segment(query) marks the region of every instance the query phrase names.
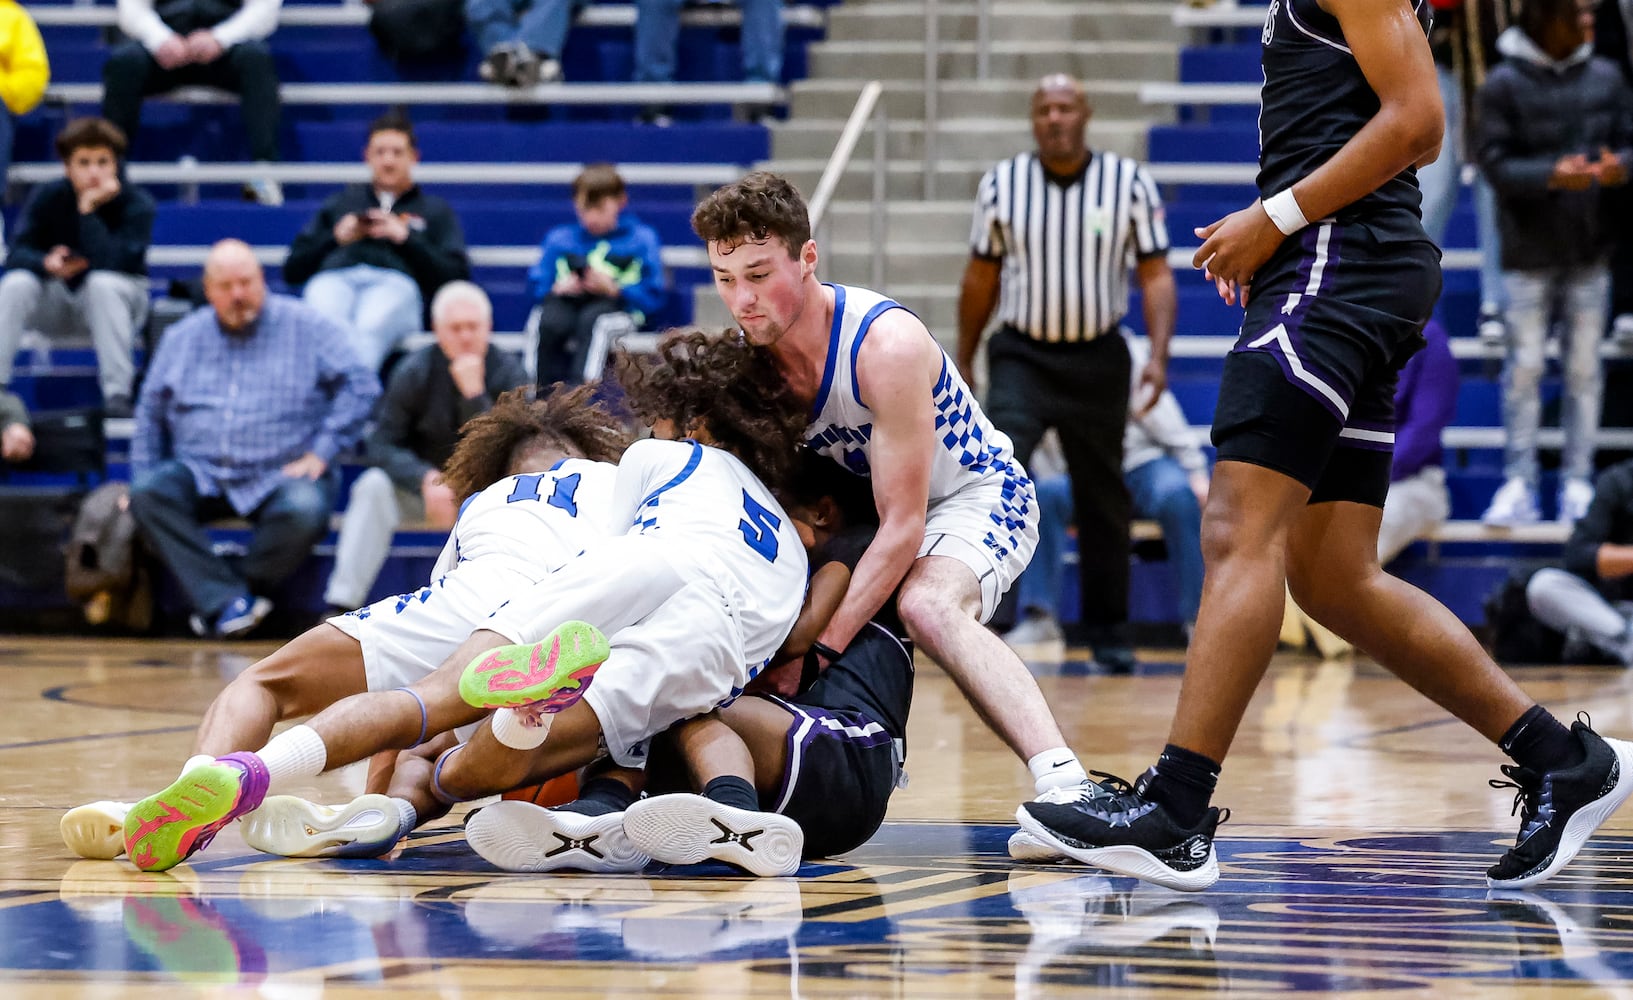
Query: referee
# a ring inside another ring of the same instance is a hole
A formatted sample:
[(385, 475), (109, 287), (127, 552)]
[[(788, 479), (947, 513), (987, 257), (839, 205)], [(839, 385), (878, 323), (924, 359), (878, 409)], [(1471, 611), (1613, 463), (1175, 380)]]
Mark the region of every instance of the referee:
[(1131, 502), (1122, 478), (1122, 443), (1130, 404), (1131, 362), (1119, 325), (1127, 310), (1130, 260), (1141, 289), (1152, 355), (1140, 378), (1142, 414), (1163, 391), (1177, 304), (1162, 206), (1155, 184), (1141, 164), (1109, 152), (1091, 153), (1085, 141), (1091, 110), (1079, 81), (1058, 73), (1044, 78), (1032, 96), (1030, 113), (1037, 149), (997, 163), (982, 179), (976, 201), (969, 259), (960, 288), (958, 366), (974, 388), (974, 357), (995, 306), (1000, 324), (987, 345), (991, 386), (986, 408), (994, 424), (1012, 438), (1017, 459), (1025, 465), (1046, 429), (1057, 428), (1071, 482), (1078, 531), (1082, 634), (1101, 666), (1114, 673), (1131, 670), (1135, 660), (1127, 633)]

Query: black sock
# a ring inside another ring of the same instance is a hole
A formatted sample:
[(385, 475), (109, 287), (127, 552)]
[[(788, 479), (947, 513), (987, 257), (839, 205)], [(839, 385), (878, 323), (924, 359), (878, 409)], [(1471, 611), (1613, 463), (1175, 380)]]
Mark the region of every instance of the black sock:
[(1547, 772), (1576, 766), (1585, 759), (1585, 752), (1575, 735), (1540, 705), (1534, 705), (1513, 724), (1499, 741), (1499, 748), (1518, 764), (1541, 775)]
[(713, 779), (706, 784), (703, 791), (704, 796), (720, 804), (754, 812), (761, 811), (757, 793), (751, 783), (744, 778), (734, 775), (725, 775)]
[(611, 778), (601, 777), (589, 780), (581, 789), (578, 799), (562, 807), (578, 813), (591, 816), (599, 816), (627, 809), (637, 798), (636, 794), (621, 782)]
[(1169, 743), (1164, 749), (1148, 778), (1142, 782), (1141, 792), (1144, 797), (1165, 807), (1177, 823), (1184, 827), (1194, 827), (1207, 812), (1220, 770), (1219, 763), (1199, 754)]

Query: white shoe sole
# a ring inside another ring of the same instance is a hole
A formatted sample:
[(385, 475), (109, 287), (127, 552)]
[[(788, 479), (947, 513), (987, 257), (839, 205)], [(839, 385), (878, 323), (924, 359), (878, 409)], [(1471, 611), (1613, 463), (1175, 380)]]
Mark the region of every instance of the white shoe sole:
[(624, 828), (631, 842), (654, 859), (669, 864), (695, 864), (709, 859), (726, 862), (761, 877), (789, 876), (798, 871), (803, 847), (803, 832), (793, 820), (779, 814), (744, 810), (718, 803), (704, 796), (692, 794), (663, 794), (634, 803), (624, 814)]
[(125, 854), (124, 822), (129, 804), (106, 801), (100, 801), (73, 808), (63, 815), (59, 827), (64, 844), (79, 857), (89, 859), (112, 860)]
[(551, 810), (526, 802), (510, 800), (484, 807), (465, 823), (467, 844), (481, 857), (502, 870), (518, 872), (545, 872), (565, 869), (597, 873), (638, 873), (650, 860), (633, 845), (623, 830), (624, 813), (589, 816), (559, 809)]
[(399, 839), (401, 815), (394, 801), (385, 795), (366, 794), (337, 809), (318, 805), (294, 796), (271, 796), (241, 821), (243, 837), (248, 846), (263, 853), (285, 857), (377, 857), (388, 853)]
[(1008, 856), (1013, 860), (1025, 863), (1041, 864), (1056, 863), (1067, 860), (1066, 856), (1026, 830), (1017, 830), (1009, 838), (1007, 844)]
[(1488, 888), (1522, 889), (1534, 886), (1555, 875), (1572, 861), (1593, 834), (1633, 793), (1633, 743), (1614, 739), (1604, 738), (1618, 759), (1618, 779), (1616, 785), (1603, 797), (1582, 807), (1567, 821), (1553, 859), (1546, 867), (1536, 873), (1519, 879), (1505, 880), (1487, 879)]
[(1130, 845), (1120, 845), (1089, 849), (1074, 848), (1061, 841), (1031, 815), (1024, 807), (1017, 808), (1016, 819), (1022, 830), (1071, 859), (1109, 871), (1180, 891), (1192, 892), (1205, 890), (1217, 882), (1220, 874), (1215, 846), (1210, 842), (1206, 863), (1189, 871), (1178, 871), (1164, 864), (1144, 849)]

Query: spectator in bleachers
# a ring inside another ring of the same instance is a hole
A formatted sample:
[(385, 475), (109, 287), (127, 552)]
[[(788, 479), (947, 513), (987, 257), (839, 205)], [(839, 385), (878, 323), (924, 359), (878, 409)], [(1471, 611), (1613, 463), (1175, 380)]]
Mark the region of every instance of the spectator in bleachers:
[(657, 232), (628, 211), (626, 185), (612, 164), (599, 163), (589, 165), (574, 179), (572, 191), (577, 222), (559, 225), (547, 233), (540, 247), (541, 257), (528, 273), (531, 298), (539, 304), (537, 368), (539, 385), (580, 381), (596, 320), (611, 312), (627, 312), (640, 327), (662, 306), (668, 294)]
[[(1611, 259), (1613, 335), (1624, 349), (1633, 348), (1633, 191), (1624, 188), (1614, 193), (1610, 201), (1611, 210), (1617, 220), (1616, 246)], [(1629, 30), (1633, 15), (1633, 2), (1623, 0), (1601, 0), (1596, 15), (1593, 42), (1596, 53), (1609, 59), (1621, 69), (1624, 79), (1633, 85), (1633, 31)]]
[(517, 88), (529, 88), (539, 84), (559, 81), (562, 76), (560, 59), (574, 15), (588, 0), (465, 0), (465, 19), (484, 57), (479, 66), (479, 74), (484, 81)]
[[(1492, 67), (1501, 59), (1495, 41), (1517, 18), (1520, 0), (1436, 0), (1430, 39), (1446, 120), (1444, 137), (1438, 159), (1418, 171), (1425, 230), (1435, 244), (1443, 246), (1448, 225), (1461, 194), (1464, 165), (1475, 161), (1473, 118), (1475, 95)], [(1479, 333), (1484, 340), (1500, 342), (1503, 336), (1503, 296), (1494, 192), (1484, 176), (1477, 173), (1473, 185), (1477, 248), (1480, 254), (1479, 287), (1480, 300)]]
[[(134, 146), (144, 96), (197, 85), (221, 88), (238, 94), (252, 159), (262, 165), (280, 160), (277, 138), (280, 117), (279, 82), (271, 50), (265, 41), (277, 27), (281, 0), (161, 0), (117, 0), (118, 27), (130, 39), (114, 48), (103, 68), (102, 115), (120, 127)], [(262, 173), (246, 183), (245, 194), (264, 205), (282, 204), (281, 184)]]
[(1565, 344), (1564, 447), (1558, 516), (1566, 524), (1582, 516), (1594, 494), (1590, 479), (1600, 414), (1602, 376), (1599, 349), (1604, 332), (1609, 290), (1608, 259), (1615, 235), (1605, 212), (1604, 189), (1626, 184), (1633, 147), (1633, 93), (1613, 63), (1591, 52), (1592, 7), (1586, 0), (1527, 0), (1519, 24), (1502, 33), (1497, 44), (1506, 60), (1492, 71), (1480, 91), (1477, 127), (1480, 167), (1498, 194), (1507, 318), (1508, 352), (1504, 369), (1505, 478), (1483, 517), (1490, 524), (1526, 524), (1539, 520), (1537, 442), (1541, 406), (1539, 384), (1545, 361), (1544, 347), (1556, 300), (1563, 300)]
[(1427, 345), (1412, 356), (1399, 374), (1395, 396), (1396, 426), (1390, 485), (1383, 509), (1378, 541), (1379, 564), (1387, 564), (1413, 541), (1430, 535), (1449, 518), (1450, 504), (1443, 461), (1442, 435), (1455, 413), (1458, 385), (1457, 363), (1451, 353), (1446, 329), (1433, 319), (1422, 330)]
[(350, 330), (358, 356), (376, 371), (399, 342), (422, 329), (424, 305), (446, 282), (469, 278), (470, 267), (460, 221), (446, 201), (423, 191), (412, 179), (420, 155), (411, 123), (399, 114), (389, 114), (372, 122), (363, 156), (371, 170), (371, 182), (349, 186), (330, 197), (292, 243), (284, 265), (284, 278), (290, 286), (304, 285), (305, 302)]
[[(687, 0), (635, 0), (635, 83), (670, 83), (675, 80), (678, 57), (681, 12)], [(735, 0), (741, 12), (740, 42), (744, 82), (778, 84), (782, 78), (782, 65), (785, 45), (782, 0)], [(671, 121), (668, 107), (652, 106), (641, 116), (648, 124), (667, 125)], [(766, 109), (754, 109), (758, 118)]]
[(13, 117), (26, 114), (40, 103), (49, 80), (50, 71), (46, 51), (38, 27), (24, 8), (14, 0), (0, 0), (0, 102), (4, 103), (0, 110), (0, 192), (3, 192), (11, 160), (14, 132)]
[(422, 520), (438, 530), (451, 528), (458, 514), (458, 498), (441, 479), (440, 469), (452, 453), (463, 424), (491, 408), (498, 394), (527, 382), (527, 375), (517, 360), (491, 345), (492, 313), (489, 297), (477, 286), (464, 280), (445, 284), (432, 301), (431, 313), (436, 342), (403, 359), (392, 371), (373, 430), (368, 434), (365, 455), (372, 466), (355, 481), (337, 539), (334, 569), (325, 592), (325, 602), (340, 613), (362, 607), (390, 550), (393, 534), (403, 519)]
[[(248, 244), (228, 239), (213, 246), (204, 267), (204, 288), (209, 304), (170, 327), (163, 336), (142, 386), (131, 453), (131, 508), (147, 544), (178, 581), (193, 610), (190, 623), (196, 635), (237, 636), (249, 632), (272, 610), (269, 592), (297, 569), (326, 530), (337, 492), (336, 457), (356, 443), (380, 387), (376, 375), (357, 358), (340, 326), (293, 297), (267, 293), (263, 272)], [(246, 517), (255, 527), (246, 553), (236, 569), (215, 553), (204, 526), (211, 519)]]
[(31, 328), (53, 337), (68, 333), (89, 334), (96, 351), (106, 415), (129, 417), (134, 373), (133, 336), (148, 307), (147, 255), (155, 216), (154, 200), (144, 191), (121, 180), (120, 160), (126, 149), (126, 139), (116, 126), (100, 118), (82, 118), (69, 123), (56, 138), (56, 151), (63, 162), (65, 177), (38, 187), (26, 205), (6, 260), (7, 272), (0, 282), (0, 387), (8, 383), (24, 330)]
[(1566, 635), (1568, 657), (1571, 643), (1586, 643), (1626, 665), (1633, 666), (1633, 628), (1629, 616), (1633, 599), (1633, 459), (1608, 467), (1598, 478), (1597, 489), (1584, 517), (1576, 522), (1565, 548), (1564, 567), (1538, 570), (1526, 585), (1527, 604), (1535, 618)]
[[(1134, 379), (1123, 445), (1123, 481), (1132, 498), (1134, 517), (1158, 521), (1177, 586), (1179, 620), (1188, 639), (1200, 604), (1204, 570), (1201, 546), (1201, 519), (1209, 485), (1207, 461), (1175, 396), (1165, 388), (1149, 408), (1137, 381), (1150, 352), (1143, 341), (1127, 337)], [(1050, 434), (1047, 446), (1034, 451), (1034, 466), (1028, 466), (1035, 480), (1040, 506), (1040, 539), (1032, 562), (1020, 580), (1020, 600), (1023, 618), (1005, 637), (1006, 642), (1017, 644), (1061, 639), (1062, 635), (1055, 610), (1062, 569), (1061, 554), (1065, 525), (1072, 520), (1071, 480), (1063, 471), (1057, 441)]]
[(28, 460), (33, 454), (35, 443), (27, 410), (21, 399), (13, 393), (0, 389), (0, 461), (11, 462), (22, 462)]

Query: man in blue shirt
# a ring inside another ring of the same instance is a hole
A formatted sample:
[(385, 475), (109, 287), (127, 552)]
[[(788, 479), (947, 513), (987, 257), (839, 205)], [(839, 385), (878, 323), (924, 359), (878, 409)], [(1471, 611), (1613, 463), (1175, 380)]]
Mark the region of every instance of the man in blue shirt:
[[(333, 458), (356, 443), (380, 387), (375, 374), (356, 356), (344, 329), (292, 297), (267, 294), (263, 273), (249, 246), (235, 239), (216, 243), (205, 263), (204, 286), (210, 304), (170, 328), (159, 345), (139, 397), (132, 453), (131, 509), (147, 543), (181, 584), (192, 606), (194, 633), (236, 637), (252, 630), (273, 608), (265, 594), (294, 572), (326, 530), (337, 487)], [(204, 523), (234, 515), (252, 520), (255, 532), (237, 572), (213, 552)]]

